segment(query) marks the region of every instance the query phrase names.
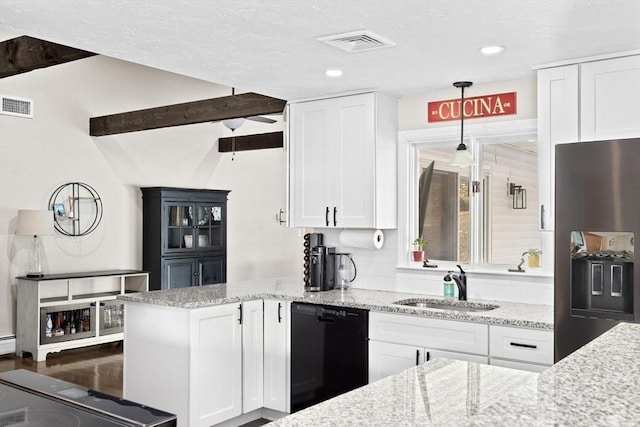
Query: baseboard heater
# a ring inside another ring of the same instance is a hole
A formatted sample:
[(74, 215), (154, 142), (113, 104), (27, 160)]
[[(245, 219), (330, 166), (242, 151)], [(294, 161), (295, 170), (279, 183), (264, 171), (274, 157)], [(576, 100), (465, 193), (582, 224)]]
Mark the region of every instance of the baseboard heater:
[(15, 353), (16, 346), (16, 342), (15, 335), (10, 335), (6, 336), (0, 337), (0, 355)]

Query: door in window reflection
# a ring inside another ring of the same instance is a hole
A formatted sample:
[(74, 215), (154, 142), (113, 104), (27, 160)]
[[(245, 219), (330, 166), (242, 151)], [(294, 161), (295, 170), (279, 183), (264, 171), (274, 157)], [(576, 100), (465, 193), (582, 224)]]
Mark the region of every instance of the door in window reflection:
[(469, 206), (469, 177), (463, 175), (456, 171), (450, 171), (434, 169), (428, 193), (427, 213), (424, 220), (423, 237), (428, 243), (426, 249), (427, 257), (431, 259), (465, 262), (469, 262), (470, 256), (470, 229)]

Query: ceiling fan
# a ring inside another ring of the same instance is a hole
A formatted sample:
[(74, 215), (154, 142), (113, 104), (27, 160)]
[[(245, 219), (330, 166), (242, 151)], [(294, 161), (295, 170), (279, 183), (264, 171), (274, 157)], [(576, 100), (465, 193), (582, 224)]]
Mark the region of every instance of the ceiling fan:
[[(268, 117), (260, 116), (246, 116), (248, 117), (243, 117), (228, 119), (222, 121), (223, 125), (229, 129), (233, 132), (234, 131), (243, 125), (246, 120), (249, 120), (269, 124), (275, 123), (277, 121)], [(232, 96), (236, 95), (235, 94), (235, 88), (232, 88)]]

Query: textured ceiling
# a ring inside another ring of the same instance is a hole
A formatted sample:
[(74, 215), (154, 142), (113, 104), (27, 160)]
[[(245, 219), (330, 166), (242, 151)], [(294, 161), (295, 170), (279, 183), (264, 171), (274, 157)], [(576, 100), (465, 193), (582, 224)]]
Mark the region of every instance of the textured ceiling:
[[(397, 96), (450, 87), (455, 80), (470, 80), (478, 84), (533, 76), (531, 66), (573, 58), (640, 49), (640, 0), (299, 0), (82, 0), (0, 0), (0, 37), (7, 38), (23, 34), (194, 77), (290, 100), (330, 93), (374, 88)], [(396, 47), (357, 53), (347, 53), (318, 42), (317, 37), (362, 29), (367, 29), (396, 43)], [(505, 45), (506, 51), (502, 55), (486, 57), (476, 52), (479, 47), (494, 44)], [(344, 72), (343, 78), (331, 79), (323, 75), (326, 68), (341, 68)]]

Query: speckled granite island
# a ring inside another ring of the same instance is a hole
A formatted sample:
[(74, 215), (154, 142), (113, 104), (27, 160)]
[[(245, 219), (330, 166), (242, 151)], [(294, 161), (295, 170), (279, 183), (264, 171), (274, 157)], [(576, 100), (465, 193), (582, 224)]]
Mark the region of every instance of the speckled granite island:
[(435, 359), (422, 365), (383, 379), (276, 421), (271, 426), (422, 426), (426, 425), (447, 426), (640, 426), (640, 325), (622, 323), (541, 374), (447, 359)]
[[(412, 307), (394, 304), (396, 301), (421, 297), (417, 294), (353, 289), (343, 291), (337, 290), (325, 292), (304, 292), (302, 281), (298, 278), (275, 278), (234, 283), (183, 288), (160, 291), (154, 291), (120, 296), (119, 299), (134, 302), (181, 308), (192, 309), (260, 299), (276, 299), (369, 309), (373, 311), (388, 312), (444, 319), (547, 330), (553, 330), (553, 307), (545, 305), (514, 303), (499, 301), (469, 299), (470, 303), (499, 305), (496, 309), (483, 312), (469, 312)], [(438, 296), (423, 295), (431, 299), (440, 300), (445, 298)], [(456, 300), (453, 304), (465, 304)]]

